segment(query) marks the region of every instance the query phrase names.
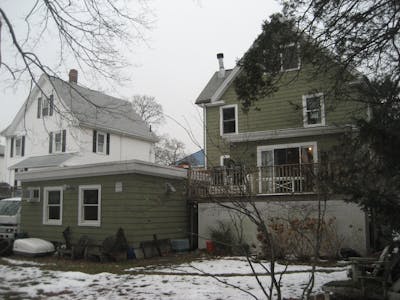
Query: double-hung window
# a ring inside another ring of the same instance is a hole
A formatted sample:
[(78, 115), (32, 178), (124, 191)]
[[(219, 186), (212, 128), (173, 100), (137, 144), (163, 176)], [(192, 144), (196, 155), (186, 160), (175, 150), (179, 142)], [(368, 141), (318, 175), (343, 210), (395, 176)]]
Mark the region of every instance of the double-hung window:
[(38, 98), (37, 107), (37, 118), (42, 118), (46, 116), (51, 116), (53, 115), (54, 105), (54, 97), (52, 93), (48, 98), (44, 96)]
[(17, 156), (21, 156), (22, 150), (22, 137), (17, 137), (15, 140), (15, 155)]
[(19, 136), (15, 137), (11, 137), (10, 140), (10, 157), (14, 157), (15, 156), (19, 157), (23, 157), (25, 153), (25, 136)]
[(105, 134), (101, 132), (97, 132), (97, 153), (105, 153), (105, 148), (106, 134)]
[(62, 132), (55, 132), (54, 135), (54, 151), (57, 152), (61, 152), (62, 148)]
[(111, 134), (102, 132), (95, 130), (93, 130), (93, 153), (96, 153), (108, 155), (110, 154), (110, 135)]
[(304, 127), (321, 126), (325, 125), (325, 117), (324, 98), (322, 92), (317, 94), (309, 95), (303, 95), (303, 121)]
[(44, 190), (43, 213), (43, 224), (50, 225), (62, 225), (63, 198), (63, 191), (62, 187), (45, 187)]
[(281, 54), (281, 71), (287, 71), (296, 70), (300, 69), (301, 61), (300, 62), (299, 48), (297, 44), (293, 43), (288, 45), (284, 46)]
[(41, 98), (42, 102), (42, 114), (43, 118), (44, 116), (48, 116), (49, 114), (49, 101), (47, 99)]
[(49, 153), (55, 153), (66, 152), (66, 130), (62, 130), (58, 131), (50, 132), (49, 137)]
[(79, 202), (78, 221), (78, 225), (83, 226), (100, 226), (101, 222), (101, 185), (87, 185), (79, 187)]
[(238, 131), (238, 116), (237, 105), (235, 104), (236, 105), (232, 105), (222, 106), (220, 109), (220, 131), (221, 135), (226, 134), (237, 133)]

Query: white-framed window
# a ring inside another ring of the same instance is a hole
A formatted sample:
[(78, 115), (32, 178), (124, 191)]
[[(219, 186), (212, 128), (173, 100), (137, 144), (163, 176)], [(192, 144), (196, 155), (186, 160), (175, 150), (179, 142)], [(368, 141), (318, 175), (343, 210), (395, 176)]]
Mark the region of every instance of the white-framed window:
[(65, 152), (66, 150), (66, 130), (62, 130), (58, 131), (50, 132), (49, 139), (49, 153), (56, 153)]
[(16, 137), (15, 140), (15, 155), (18, 156), (22, 156), (22, 146), (23, 140), (22, 142), (22, 137), (20, 136), (21, 137)]
[(84, 185), (79, 187), (79, 195), (78, 226), (101, 226), (101, 185)]
[(62, 131), (57, 131), (59, 132), (54, 132), (54, 152), (62, 152)]
[(294, 43), (292, 43), (283, 47), (283, 49), (281, 55), (281, 71), (286, 71), (299, 70), (301, 65), (301, 62), (299, 52), (299, 48), (298, 44)]
[(97, 132), (97, 145), (96, 150), (97, 148), (97, 153), (100, 153), (105, 154), (106, 150), (106, 134), (102, 132)]
[(227, 134), (238, 133), (238, 111), (237, 104), (233, 104), (235, 105), (228, 105), (220, 107), (220, 131), (221, 135)]
[(323, 126), (325, 125), (325, 115), (324, 98), (323, 93), (316, 93), (318, 94), (306, 95), (302, 96), (303, 102), (303, 121), (304, 127)]
[(43, 224), (48, 225), (62, 225), (63, 201), (63, 187), (45, 187), (43, 193), (44, 193), (43, 210)]
[(42, 112), (42, 117), (50, 115), (49, 114), (50, 106), (49, 101), (45, 98), (41, 98)]

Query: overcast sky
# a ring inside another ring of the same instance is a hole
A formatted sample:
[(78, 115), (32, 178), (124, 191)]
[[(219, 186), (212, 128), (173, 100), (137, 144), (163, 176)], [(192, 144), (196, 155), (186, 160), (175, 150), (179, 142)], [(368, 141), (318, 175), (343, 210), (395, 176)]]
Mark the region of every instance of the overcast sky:
[[(158, 131), (169, 135), (183, 141), (186, 145), (186, 152), (190, 153), (199, 149), (194, 145), (182, 126), (192, 132), (201, 145), (202, 138), (201, 110), (194, 105), (194, 101), (218, 67), (216, 56), (218, 52), (223, 52), (225, 57), (224, 61), (226, 69), (234, 67), (236, 60), (241, 57), (261, 31), (262, 21), (280, 9), (276, 0), (250, 0), (246, 1), (218, 0), (152, 0), (149, 4), (153, 11), (152, 18), (154, 22), (151, 30), (146, 33), (148, 43), (135, 46), (134, 50), (128, 57), (130, 62), (133, 66), (128, 71), (131, 77), (132, 83), (124, 87), (118, 87), (116, 91), (109, 92), (115, 96), (127, 98), (135, 94), (144, 94), (156, 97), (157, 101), (162, 104), (165, 114), (170, 118)], [(4, 129), (11, 121), (26, 98), (29, 89), (28, 84), (20, 84), (15, 88), (9, 88), (9, 83), (2, 80), (0, 84), (0, 98), (2, 105), (0, 111), (0, 130)], [(10, 16), (19, 12), (20, 1), (4, 0), (1, 8), (8, 9)], [(0, 78), (4, 78), (4, 67), (0, 71)], [(67, 79), (67, 74), (59, 74), (61, 78)]]

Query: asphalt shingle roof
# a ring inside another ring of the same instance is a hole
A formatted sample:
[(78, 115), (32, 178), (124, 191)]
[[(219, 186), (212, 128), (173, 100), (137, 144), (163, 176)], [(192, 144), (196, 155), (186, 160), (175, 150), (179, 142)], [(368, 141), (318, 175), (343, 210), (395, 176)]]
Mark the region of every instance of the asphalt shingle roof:
[(62, 154), (57, 154), (41, 156), (31, 157), (25, 159), (9, 167), (9, 169), (17, 169), (30, 168), (51, 167), (56, 167), (61, 166), (62, 162), (63, 163), (74, 156), (74, 154), (66, 153)]
[(229, 75), (233, 71), (231, 70), (226, 70), (225, 72), (225, 76), (221, 78), (221, 77), (218, 76), (218, 71), (214, 73), (214, 74), (209, 81), (198, 97), (195, 102), (197, 104), (207, 103), (210, 102), (211, 98)]
[(96, 128), (109, 130), (150, 141), (156, 141), (156, 137), (151, 133), (148, 126), (137, 113), (135, 113), (130, 102), (110, 96), (94, 90), (90, 89), (52, 77), (50, 79), (58, 95), (65, 103), (67, 111), (72, 112), (82, 125)]

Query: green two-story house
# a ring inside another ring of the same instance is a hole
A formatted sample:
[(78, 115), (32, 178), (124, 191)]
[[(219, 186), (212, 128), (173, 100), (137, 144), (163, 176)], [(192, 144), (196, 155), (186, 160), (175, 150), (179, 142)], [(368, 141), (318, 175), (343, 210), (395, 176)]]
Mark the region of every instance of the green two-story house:
[[(241, 73), (241, 67), (237, 66), (232, 69), (224, 69), (222, 53), (218, 54), (219, 67), (194, 102), (203, 109), (204, 125), (204, 143), (207, 172), (210, 184), (207, 191), (207, 197), (199, 198), (199, 236), (207, 236), (210, 226), (219, 220), (229, 220), (228, 213), (211, 199), (210, 195), (218, 196), (219, 201), (231, 201), (237, 191), (237, 197), (243, 196), (243, 192), (252, 194), (254, 199), (263, 210), (268, 211), (268, 217), (273, 217), (274, 212), (283, 211), (282, 206), (288, 207), (302, 205), (309, 207), (313, 206), (317, 199), (314, 176), (319, 164), (346, 131), (351, 129), (354, 114), (368, 116), (367, 108), (357, 103), (343, 99), (336, 99), (330, 91), (331, 83), (327, 72), (316, 76), (312, 65), (302, 61), (299, 55), (298, 46), (293, 44), (285, 48), (293, 52), (289, 55), (280, 54), (281, 70), (280, 88), (273, 94), (257, 101), (253, 107), (245, 111), (235, 90), (235, 80)], [(364, 252), (368, 249), (368, 224), (364, 213), (355, 205), (345, 203), (339, 195), (332, 196), (327, 206), (327, 215), (335, 219), (339, 239), (343, 241), (342, 246), (352, 247)], [(354, 75), (354, 82), (347, 83), (350, 87), (358, 81)], [(229, 196), (222, 200), (228, 191)], [(198, 245), (203, 245), (201, 238)], [(255, 238), (248, 237), (249, 242)]]

